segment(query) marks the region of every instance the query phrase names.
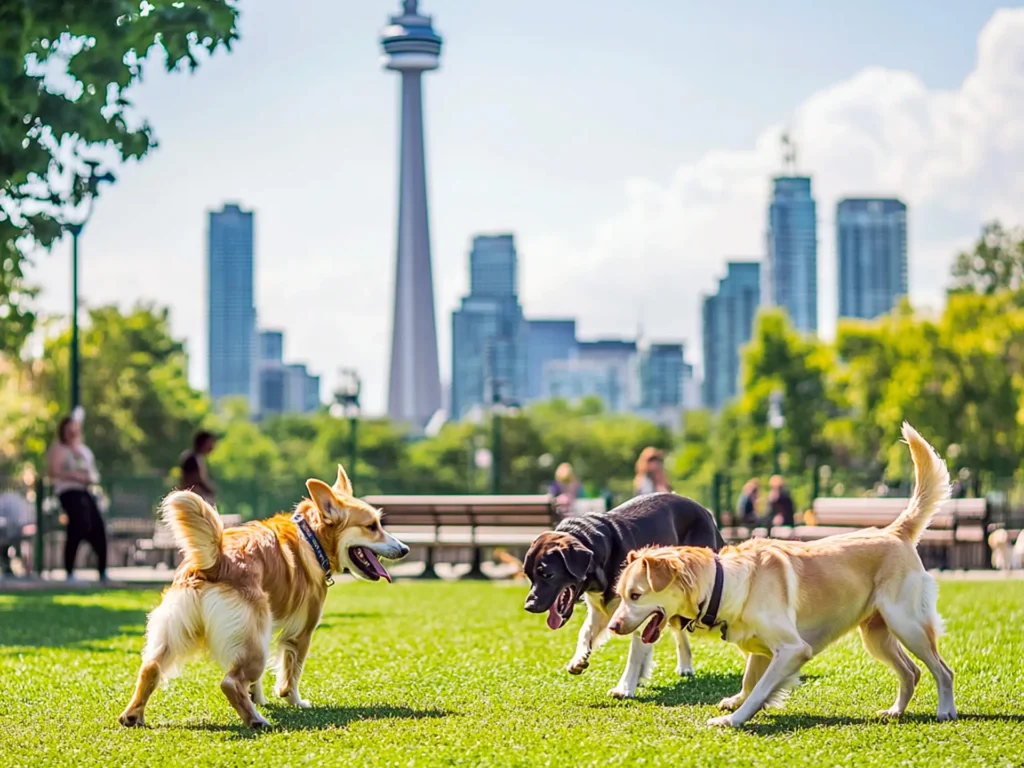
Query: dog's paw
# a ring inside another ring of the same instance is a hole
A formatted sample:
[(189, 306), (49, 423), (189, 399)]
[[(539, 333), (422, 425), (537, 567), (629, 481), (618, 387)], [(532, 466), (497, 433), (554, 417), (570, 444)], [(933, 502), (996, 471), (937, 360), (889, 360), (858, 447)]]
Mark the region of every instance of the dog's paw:
[(876, 713), (879, 717), (887, 719), (893, 719), (901, 717), (904, 713), (904, 711), (895, 705), (888, 709), (880, 710)]
[(741, 724), (736, 722), (735, 723), (733, 715), (727, 715), (710, 719), (706, 722), (709, 726), (722, 727), (737, 727)]
[(255, 729), (263, 729), (270, 728), (271, 726), (270, 722), (261, 715), (257, 713), (255, 718), (249, 723), (249, 727)]
[(635, 691), (619, 685), (609, 691), (609, 695), (614, 698), (622, 700), (634, 698)]
[(303, 699), (296, 699), (289, 702), (293, 705), (300, 708), (307, 709), (311, 708), (311, 704), (309, 700)]
[(684, 666), (680, 665), (681, 666), (677, 666), (675, 672), (677, 676), (684, 677), (693, 677), (695, 673), (692, 665), (688, 665)]
[(264, 692), (262, 688), (253, 688), (250, 693), (250, 697), (254, 704), (258, 706), (266, 705), (268, 702)]
[(723, 698), (717, 705), (719, 709), (726, 711), (735, 711), (740, 706), (741, 706), (744, 700), (741, 694), (740, 694), (729, 697)]
[(120, 724), (125, 727), (142, 727), (145, 725), (143, 713), (138, 714), (126, 712), (120, 715), (118, 719)]
[(937, 714), (937, 718), (940, 722), (945, 721), (958, 720), (958, 714), (956, 709), (952, 707), (952, 709), (944, 711), (940, 710)]
[(579, 675), (589, 667), (589, 659), (586, 657), (574, 657), (569, 663), (566, 668), (569, 673), (573, 675)]

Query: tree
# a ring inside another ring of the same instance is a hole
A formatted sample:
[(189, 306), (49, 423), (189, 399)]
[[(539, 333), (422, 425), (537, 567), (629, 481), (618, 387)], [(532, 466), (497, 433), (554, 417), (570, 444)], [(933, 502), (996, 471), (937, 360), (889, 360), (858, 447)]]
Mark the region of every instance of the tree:
[(972, 250), (958, 253), (952, 271), (951, 292), (972, 292), (989, 295), (1005, 290), (1018, 291), (1024, 286), (1024, 235), (1019, 228), (1006, 230), (997, 220), (985, 225), (979, 238)]
[[(86, 411), (86, 439), (95, 454), (102, 474), (156, 473), (164, 476), (176, 465), (179, 454), (190, 445), (194, 431), (211, 414), (206, 397), (191, 387), (187, 378), (188, 363), (183, 343), (171, 337), (168, 310), (141, 303), (126, 315), (111, 306), (91, 309), (81, 335), (81, 380), (82, 404)], [(66, 331), (46, 341), (39, 379), (39, 394), (62, 411), (66, 409), (70, 332)]]
[(23, 261), (33, 244), (48, 248), (63, 232), (62, 218), (96, 194), (89, 162), (115, 163), (143, 157), (156, 144), (152, 127), (132, 112), (131, 86), (138, 83), (147, 67), (162, 64), (169, 71), (186, 68), (194, 70), (204, 58), (237, 38), (235, 0), (153, 0), (141, 3), (128, 0), (91, 0), (69, 3), (58, 0), (5, 0), (0, 6), (0, 351), (18, 351), (35, 319), (29, 304), (33, 292), (23, 283)]

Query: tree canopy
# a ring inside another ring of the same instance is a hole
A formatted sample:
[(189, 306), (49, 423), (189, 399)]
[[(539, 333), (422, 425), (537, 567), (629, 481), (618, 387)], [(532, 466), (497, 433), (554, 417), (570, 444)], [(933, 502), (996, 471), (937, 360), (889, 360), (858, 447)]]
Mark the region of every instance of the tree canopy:
[(141, 158), (156, 145), (153, 128), (134, 111), (130, 90), (151, 66), (162, 66), (168, 71), (195, 68), (219, 47), (229, 48), (238, 35), (235, 26), (238, 12), (234, 0), (142, 0), (92, 0), (70, 3), (59, 0), (5, 0), (0, 5), (0, 325), (0, 351), (17, 351), (33, 327), (32, 289), (24, 283), (24, 260), (33, 247), (48, 248), (61, 234), (67, 220), (98, 191), (91, 179), (96, 164), (111, 165)]

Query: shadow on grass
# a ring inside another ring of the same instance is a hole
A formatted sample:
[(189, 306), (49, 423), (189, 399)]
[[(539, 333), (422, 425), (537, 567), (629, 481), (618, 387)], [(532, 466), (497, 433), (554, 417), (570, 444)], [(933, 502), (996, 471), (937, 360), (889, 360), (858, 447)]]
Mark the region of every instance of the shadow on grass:
[(168, 729), (231, 733), (240, 738), (253, 738), (265, 733), (288, 731), (306, 731), (345, 727), (355, 721), (392, 720), (413, 720), (448, 717), (458, 713), (435, 709), (415, 709), (401, 706), (379, 705), (357, 706), (315, 706), (309, 709), (303, 709), (281, 704), (270, 703), (259, 708), (272, 724), (270, 729), (256, 730), (245, 727), (240, 723), (231, 725), (207, 723), (191, 725), (168, 724), (155, 726), (157, 730)]
[[(767, 715), (771, 720), (745, 723), (741, 729), (749, 733), (766, 736), (791, 733), (813, 728), (839, 726), (891, 725), (898, 728), (901, 724), (927, 724), (932, 723), (942, 727), (948, 724), (939, 722), (934, 714), (914, 713), (904, 715), (898, 718), (886, 718), (879, 715), (867, 716), (817, 715), (803, 713)], [(1024, 714), (1008, 714), (1002, 715), (961, 713), (958, 721), (1024, 723)], [(766, 716), (762, 714), (755, 717)]]
[(43, 648), (67, 647), (80, 643), (141, 634), (146, 620), (146, 610), (106, 606), (101, 604), (78, 604), (74, 602), (58, 603), (57, 598), (74, 597), (88, 597), (95, 593), (77, 591), (72, 593), (43, 593), (21, 594), (13, 601), (0, 603), (0, 646)]

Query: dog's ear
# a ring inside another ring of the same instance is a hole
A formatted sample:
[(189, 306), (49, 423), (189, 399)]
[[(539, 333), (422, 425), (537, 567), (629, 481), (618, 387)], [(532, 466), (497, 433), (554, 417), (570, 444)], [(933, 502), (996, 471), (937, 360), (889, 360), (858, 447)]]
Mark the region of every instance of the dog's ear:
[(306, 481), (307, 490), (322, 523), (331, 524), (343, 524), (347, 517), (347, 511), (339, 502), (332, 488), (319, 479), (311, 478)]
[(585, 580), (594, 560), (594, 553), (580, 542), (573, 537), (562, 552), (566, 567), (570, 574), (579, 581)]
[(639, 556), (639, 550), (631, 550), (626, 557), (626, 563), (627, 565), (635, 561)]
[(344, 497), (349, 497), (353, 496), (353, 486), (342, 465), (338, 463), (338, 475), (333, 487), (334, 492), (338, 495)]
[(649, 557), (644, 559), (644, 566), (649, 583), (651, 587), (651, 591), (656, 593), (665, 590), (672, 582), (674, 578), (674, 574), (672, 568), (668, 562), (659, 558), (651, 558)]

